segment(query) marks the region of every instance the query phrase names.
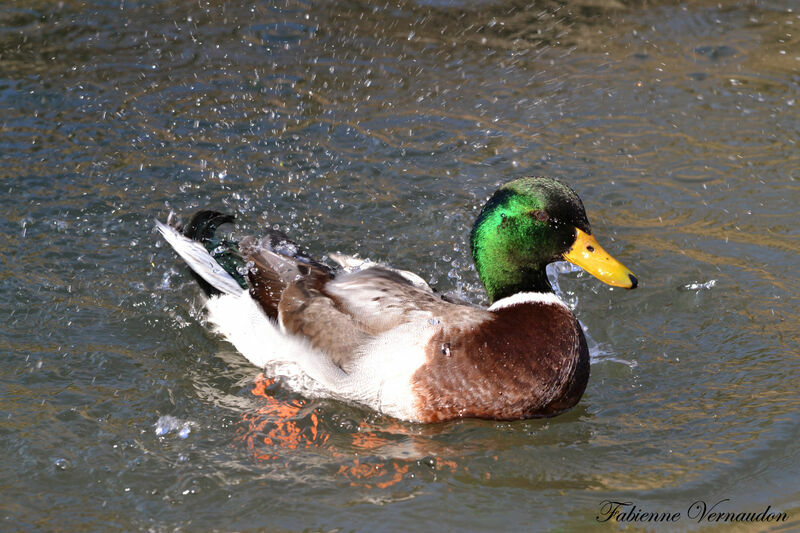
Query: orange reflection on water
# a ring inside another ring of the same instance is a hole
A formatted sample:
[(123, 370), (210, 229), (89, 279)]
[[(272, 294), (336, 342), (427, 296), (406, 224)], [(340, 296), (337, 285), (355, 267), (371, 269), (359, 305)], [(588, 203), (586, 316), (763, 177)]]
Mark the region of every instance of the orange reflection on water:
[[(368, 462), (338, 451), (328, 446), (331, 433), (321, 426), (318, 413), (304, 411), (307, 401), (299, 399), (280, 400), (271, 395), (268, 389), (275, 381), (260, 373), (255, 379), (252, 394), (263, 400), (263, 404), (252, 414), (243, 415), (243, 425), (236, 440), (243, 442), (255, 461), (276, 461), (285, 458), (285, 450), (328, 448), (327, 452), (334, 458), (345, 461), (352, 460), (352, 464), (343, 464), (338, 467), (337, 475), (347, 479), (351, 485), (367, 488), (387, 488), (400, 482), (409, 472), (410, 466), (418, 461), (414, 459), (392, 459)], [(404, 426), (395, 421), (383, 421), (379, 427), (362, 421), (357, 432), (349, 435), (351, 439), (349, 445), (359, 453), (376, 455), (377, 450), (390, 448), (395, 442), (384, 435), (395, 434), (412, 438), (412, 446), (416, 441)], [(457, 462), (437, 459), (437, 467), (444, 467), (452, 471), (456, 470)]]
[(243, 420), (246, 424), (246, 428), (240, 437), (256, 460), (270, 461), (279, 459), (277, 454), (261, 451), (265, 449), (270, 450), (308, 448), (322, 446), (328, 441), (329, 433), (319, 431), (319, 418), (315, 412), (309, 415), (310, 425), (304, 428), (300, 423), (302, 418), (298, 417), (305, 405), (304, 401), (298, 400), (280, 401), (269, 394), (267, 388), (274, 382), (260, 373), (256, 378), (252, 394), (263, 399), (264, 403), (255, 413), (243, 415)]
[[(360, 463), (359, 459), (355, 459), (353, 466), (341, 465), (337, 474), (349, 478), (351, 486), (360, 486), (366, 488), (387, 488), (401, 481), (405, 475), (409, 470), (409, 464), (396, 460), (385, 463), (368, 464), (364, 463)], [(373, 482), (367, 484), (368, 480)]]

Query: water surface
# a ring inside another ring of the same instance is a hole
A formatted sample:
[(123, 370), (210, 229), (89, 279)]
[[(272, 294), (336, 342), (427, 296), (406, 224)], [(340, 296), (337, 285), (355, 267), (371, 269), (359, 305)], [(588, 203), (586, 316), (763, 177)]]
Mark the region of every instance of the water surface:
[[(595, 525), (603, 500), (632, 501), (643, 509), (682, 512), (681, 529), (702, 527), (685, 515), (692, 502), (728, 499), (727, 510), (760, 511), (768, 504), (789, 514), (788, 528), (800, 528), (800, 313), (798, 263), (800, 18), (792, 1), (676, 2), (566, 2), (233, 3), (200, 1), (102, 2), (6, 2), (0, 9), (0, 281), (0, 343), (4, 359), (0, 373), (0, 512), (4, 530), (407, 530), (432, 522), (447, 530), (583, 529)], [(469, 256), (468, 232), (482, 202), (505, 180), (534, 173), (562, 177), (581, 195), (599, 241), (640, 277), (639, 290), (613, 290), (578, 272), (559, 275), (559, 286), (593, 339), (592, 378), (578, 407), (555, 419), (501, 423), (469, 420), (429, 426), (402, 423), (340, 402), (307, 400), (266, 378), (203, 325), (199, 290), (179, 260), (153, 233), (153, 219), (209, 206), (237, 214), (240, 236), (276, 224), (318, 254), (336, 250), (390, 262), (477, 303), (486, 301)]]

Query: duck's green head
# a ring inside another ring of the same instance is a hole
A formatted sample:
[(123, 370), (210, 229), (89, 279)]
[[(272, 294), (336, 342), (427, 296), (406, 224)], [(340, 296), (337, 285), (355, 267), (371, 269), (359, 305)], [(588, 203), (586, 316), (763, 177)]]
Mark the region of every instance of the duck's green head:
[(631, 272), (602, 249), (591, 234), (591, 228), (581, 201), (574, 191), (562, 183), (551, 178), (529, 177), (515, 180), (498, 189), (482, 209), (471, 231), (472, 252), (476, 268), (492, 302), (519, 292), (552, 292), (545, 270), (547, 264), (556, 261), (567, 260), (580, 266), (605, 283), (630, 289), (637, 287), (637, 279)]

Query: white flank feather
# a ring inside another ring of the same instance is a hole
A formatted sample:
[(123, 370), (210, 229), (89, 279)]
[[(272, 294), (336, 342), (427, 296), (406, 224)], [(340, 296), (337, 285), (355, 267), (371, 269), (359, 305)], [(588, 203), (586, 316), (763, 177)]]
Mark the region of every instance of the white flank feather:
[(224, 336), (252, 364), (264, 368), (267, 374), (281, 377), (287, 385), (297, 392), (309, 397), (331, 398), (358, 403), (392, 416), (408, 420), (417, 420), (419, 416), (412, 386), (413, 375), (425, 361), (425, 346), (436, 329), (426, 321), (414, 324), (407, 324), (384, 333), (363, 348), (359, 362), (351, 372), (347, 373), (333, 363), (328, 355), (316, 349), (305, 339), (282, 332), (278, 324), (267, 317), (246, 291), (236, 295), (223, 295), (211, 297), (207, 302), (208, 318), (218, 333)]

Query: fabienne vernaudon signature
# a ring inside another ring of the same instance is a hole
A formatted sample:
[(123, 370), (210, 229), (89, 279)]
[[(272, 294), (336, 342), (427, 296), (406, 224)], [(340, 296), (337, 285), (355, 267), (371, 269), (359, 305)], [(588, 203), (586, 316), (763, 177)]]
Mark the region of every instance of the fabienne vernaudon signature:
[(699, 524), (704, 523), (768, 522), (785, 522), (788, 518), (787, 513), (772, 509), (769, 504), (763, 509), (756, 511), (736, 509), (730, 499), (722, 499), (713, 503), (708, 503), (703, 500), (694, 501), (685, 511), (675, 510), (652, 510), (643, 508), (632, 502), (605, 500), (600, 503), (600, 514), (595, 517), (598, 522), (641, 523), (673, 523), (683, 520), (693, 521)]

